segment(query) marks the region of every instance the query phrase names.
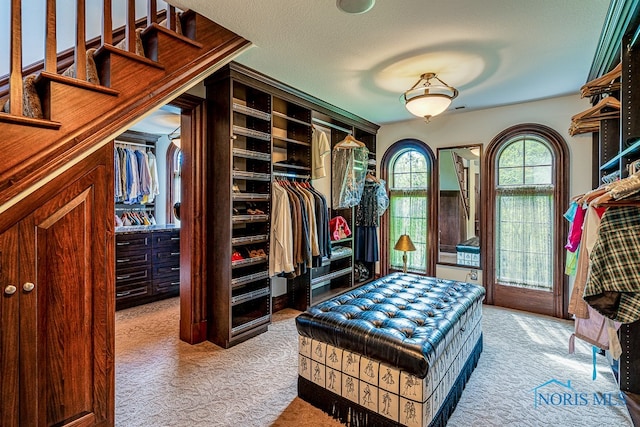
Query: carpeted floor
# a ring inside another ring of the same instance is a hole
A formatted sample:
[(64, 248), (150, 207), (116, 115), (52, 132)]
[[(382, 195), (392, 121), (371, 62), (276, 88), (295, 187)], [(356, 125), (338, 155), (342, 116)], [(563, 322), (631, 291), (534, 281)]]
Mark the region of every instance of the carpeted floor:
[[(116, 312), (116, 425), (123, 427), (146, 426), (229, 426), (240, 427), (285, 426), (337, 426), (341, 425), (322, 412), (296, 397), (297, 363), (297, 343), (294, 319), (299, 312), (287, 309), (275, 314), (268, 332), (226, 350), (207, 342), (192, 346), (178, 340), (179, 300), (175, 298)], [(632, 426), (626, 407), (619, 400), (615, 382), (604, 357), (597, 356), (597, 379), (592, 381), (591, 347), (576, 339), (576, 355), (567, 355), (567, 340), (572, 331), (572, 323), (516, 311), (485, 306), (483, 319), (484, 351), (448, 426)]]

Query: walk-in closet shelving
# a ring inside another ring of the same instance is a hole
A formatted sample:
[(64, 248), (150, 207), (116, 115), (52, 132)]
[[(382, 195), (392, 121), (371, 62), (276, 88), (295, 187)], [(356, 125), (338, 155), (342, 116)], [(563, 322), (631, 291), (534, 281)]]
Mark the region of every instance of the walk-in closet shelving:
[[(172, 224), (156, 224), (156, 201), (147, 201), (141, 200), (134, 202), (120, 198), (115, 200), (115, 215), (124, 223), (115, 227), (115, 253), (116, 309), (126, 308), (178, 295), (180, 284), (180, 230)], [(127, 131), (117, 137), (114, 144), (116, 148), (123, 148), (156, 154), (158, 135), (132, 131)], [(124, 162), (119, 168), (125, 167)]]
[[(355, 126), (372, 135), (376, 133), (378, 126), (233, 61), (206, 79), (209, 120), (208, 124), (211, 149), (208, 180), (214, 184), (207, 204), (207, 221), (212, 241), (208, 255), (210, 263), (217, 268), (207, 277), (209, 311), (213, 315), (207, 320), (209, 340), (223, 347), (228, 347), (265, 331), (270, 323), (272, 292), (267, 293), (268, 286), (275, 282), (282, 292), (286, 281), (286, 295), (276, 295), (277, 304), (304, 309), (330, 289), (335, 293), (349, 289), (353, 284), (352, 239), (334, 245), (345, 245), (350, 252), (334, 259), (327, 258), (321, 262), (327, 267), (329, 283), (313, 282), (317, 289), (312, 289), (310, 268), (293, 279), (282, 276), (271, 280), (268, 271), (269, 261), (270, 223), (273, 214), (270, 196), (276, 180), (302, 181), (310, 184), (312, 173), (312, 139), (314, 119), (321, 119), (352, 134)], [(236, 251), (242, 254), (258, 250), (257, 257), (233, 256)], [(354, 215), (345, 212), (351, 224)], [(376, 144), (374, 136), (366, 142)], [(330, 201), (330, 194), (321, 192)]]
[(271, 124), (272, 96), (266, 92), (236, 79), (229, 74), (213, 76), (206, 81), (211, 128), (210, 138), (213, 144), (211, 167), (213, 186), (210, 208), (216, 213), (210, 216), (213, 238), (210, 254), (212, 264), (217, 266), (211, 276), (210, 310), (212, 317), (209, 321), (208, 339), (221, 346), (226, 348), (266, 330), (271, 318), (271, 296), (268, 266), (271, 189), (271, 163), (272, 157)]
[[(592, 104), (596, 104), (603, 95), (615, 96), (620, 102), (620, 117), (600, 121), (598, 132), (593, 132), (593, 184), (594, 188), (602, 184), (602, 177), (616, 172), (621, 179), (634, 172), (629, 170), (628, 166), (640, 160), (640, 23), (640, 2), (634, 1), (613, 0), (611, 4), (605, 27), (610, 31), (603, 32), (603, 38), (593, 64), (591, 77), (593, 81), (612, 71), (621, 62), (621, 76), (603, 92), (592, 98)], [(634, 425), (640, 425), (640, 320), (629, 324), (622, 324), (618, 332), (622, 351), (620, 358), (612, 364), (613, 372), (625, 397)]]

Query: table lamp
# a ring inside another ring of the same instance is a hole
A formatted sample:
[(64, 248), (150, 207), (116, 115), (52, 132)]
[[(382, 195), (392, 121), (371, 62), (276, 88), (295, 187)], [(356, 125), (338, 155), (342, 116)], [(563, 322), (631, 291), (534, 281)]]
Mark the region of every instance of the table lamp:
[(395, 250), (403, 251), (403, 256), (402, 258), (403, 262), (403, 272), (407, 274), (407, 251), (415, 251), (416, 249), (408, 234), (404, 234), (400, 236), (400, 237), (394, 247)]

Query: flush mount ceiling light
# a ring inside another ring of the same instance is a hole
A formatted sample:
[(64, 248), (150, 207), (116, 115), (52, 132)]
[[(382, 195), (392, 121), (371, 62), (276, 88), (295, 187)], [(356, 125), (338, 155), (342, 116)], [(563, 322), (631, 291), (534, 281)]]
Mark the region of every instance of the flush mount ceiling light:
[(352, 14), (362, 14), (367, 12), (372, 9), (375, 3), (375, 0), (337, 0), (336, 3), (337, 6), (341, 11)]
[[(431, 118), (445, 111), (449, 106), (454, 98), (458, 97), (458, 90), (448, 85), (438, 78), (435, 73), (424, 73), (411, 89), (408, 90), (403, 94), (407, 110), (414, 115), (419, 117), (423, 117), (427, 123)], [(439, 83), (432, 84), (431, 80), (435, 80)]]

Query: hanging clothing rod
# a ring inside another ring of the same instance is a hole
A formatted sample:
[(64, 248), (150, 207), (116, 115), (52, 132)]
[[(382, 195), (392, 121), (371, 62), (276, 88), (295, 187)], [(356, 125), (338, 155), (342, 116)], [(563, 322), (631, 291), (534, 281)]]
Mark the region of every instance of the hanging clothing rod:
[(354, 133), (350, 130), (345, 128), (320, 119), (314, 118), (312, 118), (312, 122), (318, 123), (320, 125), (332, 128), (350, 134)]
[(310, 179), (310, 175), (301, 175), (293, 173), (281, 172), (273, 172), (272, 175), (275, 176), (286, 177), (290, 178), (305, 179)]
[(121, 141), (117, 141), (116, 139), (115, 144), (122, 145), (131, 146), (135, 146), (147, 148), (154, 148), (154, 146), (153, 145), (149, 145), (137, 143), (127, 142)]

